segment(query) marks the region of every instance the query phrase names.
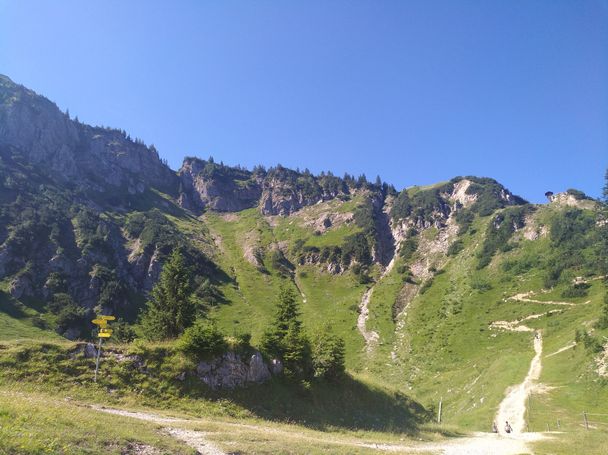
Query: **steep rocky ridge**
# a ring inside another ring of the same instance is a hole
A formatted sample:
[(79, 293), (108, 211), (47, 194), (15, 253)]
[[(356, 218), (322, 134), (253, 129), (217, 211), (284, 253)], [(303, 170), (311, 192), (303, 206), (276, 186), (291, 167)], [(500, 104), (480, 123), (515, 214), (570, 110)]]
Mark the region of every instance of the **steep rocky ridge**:
[(8, 77), (0, 75), (0, 150), (5, 154), (16, 151), (23, 156), (28, 163), (41, 166), (52, 179), (104, 192), (106, 186), (123, 188), (130, 193), (143, 193), (146, 187), (151, 186), (173, 194), (177, 188), (177, 179), (174, 173), (162, 162), (154, 148), (132, 140), (122, 131), (85, 125), (69, 118), (67, 114), (62, 113), (54, 103), (28, 89), (12, 82)]

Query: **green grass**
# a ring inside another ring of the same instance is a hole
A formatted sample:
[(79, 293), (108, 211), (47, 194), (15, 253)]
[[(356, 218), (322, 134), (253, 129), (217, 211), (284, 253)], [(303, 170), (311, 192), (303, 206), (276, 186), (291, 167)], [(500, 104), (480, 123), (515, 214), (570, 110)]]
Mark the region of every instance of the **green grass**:
[[(101, 363), (98, 382), (93, 384), (94, 359), (86, 359), (80, 354), (73, 354), (77, 344), (66, 342), (61, 344), (51, 343), (20, 342), (0, 345), (0, 385), (19, 384), (20, 390), (70, 396), (75, 399), (117, 406), (138, 407), (143, 406), (181, 412), (196, 417), (213, 416), (293, 422), (319, 430), (357, 429), (365, 431), (416, 433), (418, 427), (428, 416), (423, 408), (403, 394), (355, 377), (347, 377), (338, 384), (314, 381), (308, 384), (294, 384), (277, 379), (264, 384), (231, 391), (211, 391), (194, 375), (195, 365), (174, 351), (170, 342), (151, 346), (142, 344), (131, 346), (111, 345), (106, 347), (106, 352), (136, 353), (140, 358), (120, 360), (113, 356), (104, 356)], [(177, 376), (184, 371), (188, 374), (185, 381), (178, 380)], [(138, 367), (137, 361), (145, 363), (145, 369)]]
[(216, 308), (213, 315), (220, 327), (229, 333), (235, 329), (252, 332), (254, 344), (273, 318), (279, 287), (283, 285), (293, 287), (301, 296), (302, 317), (305, 328), (312, 334), (329, 324), (335, 332), (345, 339), (347, 348), (346, 361), (348, 367), (357, 370), (361, 368), (363, 340), (356, 327), (358, 306), (365, 287), (354, 280), (350, 273), (332, 275), (321, 272), (320, 267), (296, 265), (295, 258), (290, 258), (295, 267), (292, 278), (283, 276), (273, 268), (267, 254), (263, 255), (265, 272), (245, 258), (245, 250), (254, 248), (267, 253), (273, 244), (284, 242), (291, 246), (298, 238), (307, 238), (310, 245), (340, 245), (346, 236), (358, 229), (353, 223), (330, 229), (321, 235), (313, 235), (313, 229), (305, 223), (327, 211), (351, 210), (361, 201), (356, 197), (346, 202), (332, 201), (307, 208), (289, 217), (273, 217), (271, 223), (254, 208), (234, 214), (226, 215), (208, 212), (204, 218), (211, 232), (217, 239), (217, 260), (224, 271), (233, 278), (232, 282), (222, 285), (221, 289), (229, 303)]
[(44, 323), (38, 312), (30, 308), (18, 301), (2, 290), (0, 290), (0, 341), (23, 339), (61, 340), (61, 337), (52, 331), (45, 328), (41, 328), (34, 325), (37, 321)]
[(66, 397), (36, 392), (23, 392), (19, 386), (0, 384), (0, 454), (12, 455), (53, 454), (125, 454), (137, 444), (144, 444), (159, 449), (160, 453), (173, 454), (193, 454), (194, 450), (177, 441), (173, 438), (157, 431), (157, 425), (142, 422), (127, 418), (102, 413), (73, 402)]
[[(463, 236), (465, 249), (449, 261), (443, 273), (435, 277), (433, 284), (424, 294), (418, 296), (411, 304), (406, 321), (402, 344), (397, 346), (398, 360), (392, 368), (399, 373), (393, 375), (410, 387), (414, 396), (427, 406), (436, 406), (442, 397), (445, 421), (468, 429), (487, 430), (508, 386), (522, 382), (534, 354), (531, 334), (506, 332), (489, 329), (490, 322), (500, 320), (512, 320), (553, 310), (561, 310), (560, 313), (527, 322), (530, 327), (542, 329), (544, 333), (545, 353), (556, 350), (572, 341), (575, 329), (590, 323), (599, 316), (599, 309), (605, 289), (601, 282), (595, 281), (588, 297), (567, 300), (560, 296), (565, 284), (546, 294), (538, 294), (534, 299), (566, 301), (579, 304), (590, 299), (590, 304), (571, 307), (513, 301), (507, 298), (518, 293), (542, 289), (543, 271), (535, 267), (520, 275), (513, 275), (504, 271), (502, 265), (505, 260), (517, 260), (531, 256), (542, 259), (548, 250), (548, 240), (522, 241), (516, 249), (506, 254), (498, 254), (487, 268), (479, 271), (475, 269), (480, 242), (479, 235), (484, 232), (485, 219), (477, 219), (472, 228), (473, 234)], [(586, 356), (578, 362), (558, 362), (553, 358), (548, 359), (540, 382), (551, 385), (555, 379), (552, 364), (557, 362), (563, 369), (558, 388), (549, 393), (546, 397), (559, 396), (558, 401), (551, 401), (546, 408), (547, 416), (561, 408), (577, 416), (583, 411), (578, 409), (585, 401), (606, 393), (606, 387), (602, 385), (589, 386), (599, 379), (587, 373), (592, 364), (592, 358)], [(531, 424), (541, 426), (539, 421)], [(384, 376), (392, 379), (385, 371)]]

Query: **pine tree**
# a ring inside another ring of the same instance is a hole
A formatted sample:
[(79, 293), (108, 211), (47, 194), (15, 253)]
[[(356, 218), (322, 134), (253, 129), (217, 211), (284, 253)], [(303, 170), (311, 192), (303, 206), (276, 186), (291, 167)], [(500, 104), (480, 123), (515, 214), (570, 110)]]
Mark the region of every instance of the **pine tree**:
[(150, 339), (164, 339), (175, 338), (180, 335), (183, 331), (194, 323), (196, 312), (195, 302), (192, 298), (192, 269), (186, 265), (184, 257), (179, 250), (174, 250), (164, 266), (159, 279), (151, 293), (150, 299), (147, 303), (147, 308), (142, 317), (142, 326), (146, 337)]
[(281, 288), (278, 298), (277, 312), (273, 323), (263, 334), (261, 342), (261, 349), (268, 355), (282, 360), (284, 368), (284, 374), (291, 378), (301, 378), (308, 377), (311, 372), (311, 363), (310, 344), (302, 329), (299, 306), (293, 290), (286, 288)]

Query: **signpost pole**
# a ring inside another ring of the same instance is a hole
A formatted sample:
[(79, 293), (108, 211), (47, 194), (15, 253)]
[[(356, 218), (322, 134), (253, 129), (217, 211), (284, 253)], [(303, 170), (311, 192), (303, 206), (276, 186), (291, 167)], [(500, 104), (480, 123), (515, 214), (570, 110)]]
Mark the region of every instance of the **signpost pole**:
[(99, 363), (100, 360), (102, 341), (104, 339), (100, 337), (99, 339), (97, 355), (95, 373), (94, 377), (94, 381), (96, 384), (99, 365)]
[(108, 328), (108, 322), (115, 320), (115, 316), (108, 316), (102, 315), (92, 321), (96, 325), (99, 327), (98, 335), (99, 339), (96, 361), (94, 380), (95, 384), (97, 382), (97, 378), (100, 359), (101, 353), (102, 342), (103, 338), (108, 338), (112, 335), (113, 331), (112, 329)]

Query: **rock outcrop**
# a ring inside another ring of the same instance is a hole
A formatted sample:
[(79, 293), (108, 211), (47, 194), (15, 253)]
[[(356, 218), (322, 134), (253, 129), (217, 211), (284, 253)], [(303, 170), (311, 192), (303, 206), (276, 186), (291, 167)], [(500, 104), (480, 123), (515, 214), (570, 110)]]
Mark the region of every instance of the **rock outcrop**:
[[(220, 357), (211, 360), (199, 362), (196, 371), (197, 377), (208, 386), (213, 389), (231, 389), (239, 387), (243, 387), (249, 384), (267, 382), (271, 377), (271, 370), (264, 361), (261, 354), (257, 351), (250, 355), (244, 355), (229, 351)], [(273, 362), (272, 367), (273, 373), (282, 371), (276, 367)]]
[(201, 160), (197, 158), (186, 158), (178, 173), (181, 184), (181, 190), (179, 200), (180, 205), (195, 212), (199, 212), (206, 208), (218, 211), (238, 211), (257, 206), (261, 193), (261, 185), (250, 172), (216, 165), (212, 162)]

